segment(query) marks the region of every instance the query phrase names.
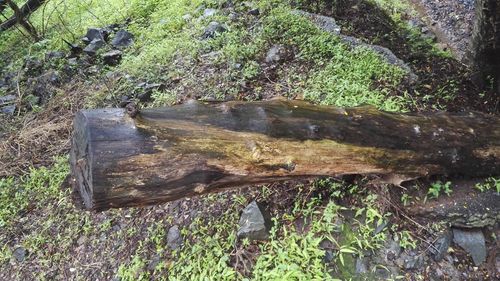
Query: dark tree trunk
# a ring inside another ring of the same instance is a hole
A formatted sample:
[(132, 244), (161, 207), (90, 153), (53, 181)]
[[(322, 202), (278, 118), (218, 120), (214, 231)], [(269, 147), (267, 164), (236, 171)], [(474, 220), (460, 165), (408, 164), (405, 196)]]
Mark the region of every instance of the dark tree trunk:
[(346, 109), (311, 105), (304, 102), (275, 100), (264, 102), (233, 102), (217, 104), (190, 103), (173, 107), (143, 110), (133, 119), (122, 109), (98, 109), (79, 112), (75, 119), (71, 155), (72, 176), (75, 188), (81, 196), (87, 208), (102, 210), (114, 207), (137, 206), (160, 203), (198, 194), (218, 191), (230, 187), (308, 177), (354, 174), (380, 175), (383, 181), (399, 184), (405, 180), (437, 174), (476, 176), (500, 175), (500, 117), (476, 113), (451, 114), (447, 113), (434, 113), (425, 115), (385, 113), (370, 107), (350, 108)]
[(495, 88), (496, 94), (500, 95), (500, 0), (476, 0), (475, 12), (476, 16), (475, 25), (474, 24), (472, 43), (472, 56), (473, 64), (479, 75), (478, 81), (484, 86), (491, 82)]

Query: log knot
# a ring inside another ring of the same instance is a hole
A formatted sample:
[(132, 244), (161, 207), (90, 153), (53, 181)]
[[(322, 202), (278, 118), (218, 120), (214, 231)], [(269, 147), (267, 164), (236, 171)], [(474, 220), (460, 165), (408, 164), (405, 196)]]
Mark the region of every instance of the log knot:
[(136, 103), (132, 102), (128, 104), (127, 103), (126, 110), (127, 114), (132, 118), (135, 118), (140, 112), (140, 111)]

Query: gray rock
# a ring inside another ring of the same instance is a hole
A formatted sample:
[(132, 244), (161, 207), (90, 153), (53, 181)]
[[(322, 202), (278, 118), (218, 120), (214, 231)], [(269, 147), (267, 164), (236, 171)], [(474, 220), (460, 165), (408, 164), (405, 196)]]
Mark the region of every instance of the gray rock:
[(142, 102), (147, 102), (151, 101), (152, 92), (150, 91), (145, 91), (147, 92), (142, 92), (137, 95), (137, 99)]
[(125, 108), (128, 104), (132, 102), (133, 101), (129, 98), (131, 97), (125, 96), (121, 96), (120, 99), (119, 107), (121, 108)]
[(192, 18), (192, 15), (190, 14), (186, 14), (182, 16), (182, 19), (187, 22), (188, 20), (189, 22)]
[(259, 16), (260, 14), (260, 10), (257, 8), (253, 9), (252, 9), (248, 11), (249, 14), (255, 16)]
[(78, 58), (74, 57), (69, 59), (68, 58), (68, 63), (70, 66), (74, 66), (78, 65)]
[(224, 32), (227, 31), (227, 28), (223, 25), (217, 22), (213, 21), (214, 22), (210, 22), (208, 26), (206, 27), (204, 32), (202, 36), (202, 39), (208, 39), (213, 38), (219, 34)]
[(68, 43), (70, 50), (70, 54), (69, 52), (68, 58), (73, 58), (77, 57), (83, 52), (83, 48), (80, 46), (76, 44), (74, 44)]
[(155, 91), (163, 91), (166, 89), (166, 85), (162, 83), (151, 83), (144, 82), (140, 83), (135, 87), (137, 95), (137, 99), (142, 102), (147, 102), (151, 101), (151, 96), (154, 90)]
[(405, 71), (407, 75), (408, 83), (413, 84), (418, 81), (418, 77), (406, 63), (402, 60), (397, 57), (390, 49), (377, 45), (373, 45), (365, 43), (358, 39), (350, 36), (341, 35), (342, 41), (346, 43), (352, 47), (364, 47), (373, 51), (378, 54), (388, 63), (399, 67)]
[(396, 262), (397, 265), (407, 270), (411, 270), (418, 269), (422, 268), (424, 264), (424, 260), (423, 256), (419, 255), (413, 255), (403, 254)]
[(14, 115), (16, 108), (16, 106), (14, 105), (8, 105), (6, 106), (0, 107), (0, 113), (1, 113), (12, 116)]
[(24, 64), (24, 70), (26, 74), (32, 77), (39, 75), (43, 69), (43, 63), (39, 60), (37, 58), (27, 57)]
[(133, 44), (134, 35), (131, 33), (127, 31), (122, 29), (117, 32), (111, 43), (114, 47), (127, 47)]
[(208, 8), (204, 10), (203, 15), (202, 17), (205, 18), (211, 17), (217, 14), (217, 10), (216, 9)]
[(11, 73), (6, 73), (3, 78), (0, 78), (0, 87), (16, 87), (16, 85), (17, 77), (18, 73), (10, 72)]
[(381, 250), (385, 261), (392, 261), (396, 259), (400, 256), (402, 248), (398, 242), (394, 240), (389, 238), (385, 244), (385, 245)]
[(108, 33), (105, 29), (99, 28), (88, 28), (85, 37), (82, 38), (82, 41), (86, 44), (90, 44), (93, 40), (101, 41), (105, 42), (108, 35)]
[(155, 91), (153, 90), (161, 91), (165, 90), (166, 86), (165, 84), (161, 83), (146, 83), (143, 87), (145, 91), (150, 92)]
[(152, 271), (151, 272), (155, 270), (156, 266), (159, 264), (160, 260), (161, 260), (159, 255), (155, 255), (151, 260), (148, 265), (147, 267), (148, 271)]
[(334, 250), (335, 246), (330, 240), (326, 239), (325, 239), (321, 241), (319, 245), (319, 248), (325, 251), (325, 256), (324, 254), (323, 261), (324, 263), (328, 263), (332, 262), (334, 258), (334, 254), (332, 250), (333, 248)]
[(23, 262), (25, 260), (26, 254), (26, 249), (22, 247), (18, 247), (13, 251), (13, 255), (15, 259), (19, 262)]
[(337, 25), (335, 19), (328, 17), (303, 11), (301, 10), (294, 10), (293, 13), (299, 15), (304, 16), (310, 19), (318, 28), (330, 33), (334, 34), (339, 35), (341, 31), (341, 27)]
[(59, 59), (61, 59), (65, 57), (65, 53), (60, 51), (50, 51), (45, 54), (45, 61), (49, 61)]
[(375, 52), (379, 54), (385, 60), (390, 64), (395, 65), (403, 69), (407, 74), (407, 79), (408, 83), (412, 84), (417, 83), (418, 77), (405, 62), (398, 58), (392, 51), (387, 48), (377, 45), (373, 45), (365, 43), (361, 40), (354, 37), (344, 35), (340, 34), (342, 29), (338, 26), (333, 18), (323, 16), (302, 11), (296, 9), (293, 13), (304, 16), (308, 18), (320, 29), (335, 35), (340, 36), (341, 40), (352, 48), (363, 47), (370, 49)]
[(103, 54), (102, 57), (104, 64), (112, 66), (118, 65), (120, 63), (122, 56), (122, 52), (119, 50), (112, 50)]
[(259, 204), (255, 201), (252, 201), (249, 205), (245, 207), (240, 218), (239, 223), (239, 229), (237, 233), (238, 239), (247, 238), (251, 240), (269, 240), (269, 232), (272, 225), (270, 215), (264, 207)]
[(329, 263), (333, 261), (335, 256), (334, 255), (332, 250), (325, 250), (325, 254), (323, 258), (323, 262), (325, 263)]
[(434, 261), (441, 261), (447, 253), (447, 251), (451, 244), (451, 238), (452, 240), (451, 234), (448, 230), (440, 235), (436, 241), (430, 249), (430, 252), (432, 257)]
[(361, 257), (359, 257), (356, 259), (355, 268), (355, 273), (358, 274), (363, 274), (367, 272), (368, 272), (368, 268), (366, 259)]
[(173, 225), (168, 231), (167, 236), (167, 247), (168, 247), (173, 250), (175, 250), (181, 247), (183, 241), (182, 238), (179, 228), (177, 225)]
[(470, 280), (468, 279), (463, 279), (460, 277), (461, 273), (453, 264), (445, 260), (434, 266), (433, 270), (430, 271), (430, 276), (431, 280), (448, 280), (453, 281), (466, 280)]
[(106, 44), (104, 40), (97, 39), (93, 40), (82, 50), (82, 51), (91, 56), (95, 55), (98, 50), (105, 46), (105, 44)]
[(486, 248), (484, 235), (481, 229), (463, 229), (453, 228), (453, 241), (466, 251), (472, 258), (476, 266), (480, 265), (486, 260), (487, 252)]
[(57, 84), (61, 82), (61, 77), (58, 71), (52, 70), (50, 70), (46, 72), (37, 79), (39, 81), (42, 83)]
[(377, 225), (376, 229), (374, 231), (374, 235), (376, 235), (382, 232), (389, 224), (390, 223), (386, 220), (385, 220), (379, 225)]
[(16, 96), (14, 95), (8, 95), (4, 96), (0, 96), (0, 105), (9, 104), (15, 101), (16, 100)]
[(265, 62), (268, 63), (276, 63), (281, 61), (282, 59), (282, 55), (284, 51), (284, 50), (283, 46), (279, 45), (273, 45), (268, 51), (266, 55)]

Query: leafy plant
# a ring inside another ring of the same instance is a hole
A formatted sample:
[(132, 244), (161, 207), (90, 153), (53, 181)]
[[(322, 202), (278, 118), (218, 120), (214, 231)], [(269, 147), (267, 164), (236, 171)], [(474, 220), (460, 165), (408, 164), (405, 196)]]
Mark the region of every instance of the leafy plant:
[(444, 183), (440, 181), (438, 181), (433, 183), (432, 183), (428, 191), (427, 195), (430, 195), (431, 198), (435, 198), (434, 199), (439, 197), (441, 193), (445, 193), (448, 197), (452, 192), (451, 187), (451, 182), (447, 181), (449, 182)]
[(490, 190), (496, 190), (497, 193), (500, 193), (500, 178), (497, 178), (491, 177), (487, 179), (482, 183), (477, 183), (474, 187), (482, 192), (484, 192)]
[(405, 193), (404, 194), (403, 193), (401, 197), (401, 201), (405, 207), (406, 206), (410, 203), (410, 201), (412, 198), (413, 197)]
[(127, 281), (144, 281), (149, 280), (149, 276), (148, 272), (143, 269), (146, 267), (146, 262), (142, 258), (137, 255), (135, 255), (132, 260), (128, 265), (120, 265), (118, 269), (118, 276), (120, 280)]
[(66, 157), (60, 157), (56, 159), (56, 164), (50, 168), (42, 167), (38, 169), (31, 168), (29, 174), (17, 180), (13, 178), (6, 178), (0, 179), (0, 227), (6, 227), (17, 219), (19, 214), (31, 203), (36, 205), (43, 204), (47, 198), (60, 198), (66, 194), (60, 192), (60, 186), (67, 175), (69, 168)]
[(417, 246), (417, 241), (413, 238), (412, 233), (406, 230), (404, 230), (402, 231), (396, 232), (396, 235), (399, 241), (399, 245), (404, 249), (415, 249)]

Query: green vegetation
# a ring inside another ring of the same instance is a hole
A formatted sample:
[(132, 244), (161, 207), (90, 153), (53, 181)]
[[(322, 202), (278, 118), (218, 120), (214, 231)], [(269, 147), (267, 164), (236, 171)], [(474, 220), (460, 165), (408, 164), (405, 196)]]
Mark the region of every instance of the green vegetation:
[[(111, 0), (72, 3), (62, 5), (49, 1), (45, 8), (50, 17), (36, 13), (32, 18), (34, 25), (44, 33), (44, 40), (27, 50), (12, 47), (28, 39), (15, 32), (0, 34), (0, 49), (7, 49), (17, 53), (10, 54), (12, 67), (21, 65), (24, 55), (42, 57), (46, 50), (66, 48), (62, 39), (77, 42), (87, 27), (103, 26), (131, 19), (127, 29), (138, 35), (132, 48), (126, 52), (120, 70), (142, 79), (166, 81), (178, 77), (183, 79), (182, 87), (169, 89), (165, 92), (153, 94), (152, 106), (169, 105), (176, 101), (176, 96), (186, 94), (178, 91), (182, 89), (214, 96), (219, 100), (230, 96), (237, 97), (244, 90), (243, 85), (265, 75), (263, 59), (271, 45), (281, 44), (291, 56), (283, 63), (306, 64), (309, 68), (298, 70), (291, 65), (280, 74), (294, 90), (278, 82), (273, 95), (279, 94), (287, 96), (294, 93), (300, 94), (312, 102), (340, 106), (351, 106), (371, 104), (388, 111), (402, 111), (408, 109), (405, 99), (392, 95), (404, 75), (402, 70), (385, 62), (379, 55), (362, 48), (351, 50), (334, 35), (320, 30), (308, 19), (292, 13), (288, 1), (261, 1), (257, 4), (263, 13), (259, 22), (247, 15), (236, 21), (231, 21), (228, 16), (221, 13), (214, 16), (195, 20), (203, 14), (203, 9), (196, 9), (203, 4), (207, 7), (218, 7), (218, 1), (195, 1), (177, 0), (133, 1)], [(215, 19), (227, 26), (228, 30), (209, 40), (199, 40), (206, 25)], [(205, 67), (192, 64), (198, 60), (205, 60), (206, 55), (215, 56), (211, 67), (225, 70), (217, 73), (212, 77), (204, 77)], [(91, 108), (109, 98), (109, 94), (103, 93), (86, 103)], [(255, 85), (252, 96), (259, 97), (263, 89), (262, 85)], [(111, 89), (112, 93), (127, 91), (121, 84), (118, 89)], [(222, 87), (215, 87), (216, 80), (225, 82)], [(234, 4), (242, 9), (246, 6), (238, 1)], [(241, 65), (241, 69), (235, 69), (232, 65)], [(253, 28), (249, 30), (249, 23), (254, 24)]]
[(389, 15), (391, 19), (398, 27), (400, 32), (407, 35), (408, 43), (412, 51), (416, 53), (420, 52), (422, 50), (428, 50), (430, 55), (439, 56), (445, 58), (452, 58), (452, 53), (448, 50), (444, 51), (439, 48), (431, 38), (422, 37), (422, 32), (417, 28), (412, 26), (403, 19), (403, 15), (410, 14), (417, 17), (417, 13), (412, 8), (409, 2), (401, 0), (369, 0), (382, 9)]
[(412, 236), (411, 232), (407, 230), (402, 230), (404, 231), (397, 232), (396, 235), (398, 238), (400, 246), (404, 249), (414, 249), (417, 247), (417, 243), (416, 239)]
[[(310, 187), (298, 186), (299, 193), (291, 211), (274, 216), (270, 240), (257, 242), (246, 239), (240, 240), (236, 237), (239, 210), (247, 203), (245, 199), (237, 195), (233, 196), (233, 203), (220, 216), (211, 216), (204, 219), (196, 217), (191, 224), (181, 231), (185, 241), (182, 248), (172, 252), (166, 248), (163, 240), (154, 237), (162, 237), (154, 229), (161, 229), (159, 223), (149, 228), (149, 235), (138, 248), (128, 263), (121, 265), (117, 275), (126, 280), (147, 280), (152, 277), (159, 280), (347, 280), (353, 277), (355, 258), (369, 251), (375, 251), (383, 246), (388, 236), (386, 229), (375, 235), (375, 228), (381, 219), (387, 219), (390, 214), (381, 214), (375, 206), (376, 195), (367, 194), (362, 201), (360, 206), (349, 209), (338, 204), (331, 198), (345, 198), (350, 195), (364, 196), (357, 187), (330, 179), (319, 179)], [(146, 270), (147, 261), (145, 249), (153, 245), (156, 253), (162, 257), (162, 262), (153, 270)], [(402, 232), (399, 239), (403, 247), (414, 248), (415, 242), (408, 232)], [(224, 194), (206, 196), (204, 200), (208, 202), (219, 202), (230, 198)], [(344, 212), (358, 211), (360, 207), (362, 210), (357, 212), (357, 223), (351, 224), (344, 216)], [(267, 198), (278, 192), (264, 186), (257, 192)], [(336, 195), (320, 195), (312, 197), (303, 196), (326, 189)], [(325, 260), (327, 250), (331, 259)]]
[(474, 187), (482, 192), (483, 192), (491, 190), (495, 190), (498, 193), (500, 193), (500, 179), (498, 178), (491, 177), (487, 179), (482, 183), (477, 183)]
[(434, 198), (435, 199), (439, 197), (442, 193), (444, 193), (448, 196), (452, 193), (451, 186), (451, 182), (448, 182), (450, 181), (443, 183), (442, 181), (439, 181), (432, 183), (431, 186), (430, 185), (427, 195), (430, 195), (430, 198)]
[[(62, 182), (68, 174), (68, 166), (66, 157), (56, 158), (56, 164), (50, 169), (43, 167), (39, 169), (31, 169), (29, 174), (17, 180), (13, 178), (6, 178), (0, 179), (0, 227), (8, 227), (17, 220), (21, 212), (25, 211), (28, 207), (32, 208), (41, 207), (48, 198), (56, 198), (60, 200), (64, 199), (66, 194), (60, 192), (60, 186)], [(28, 206), (31, 204), (35, 204), (35, 206)]]

